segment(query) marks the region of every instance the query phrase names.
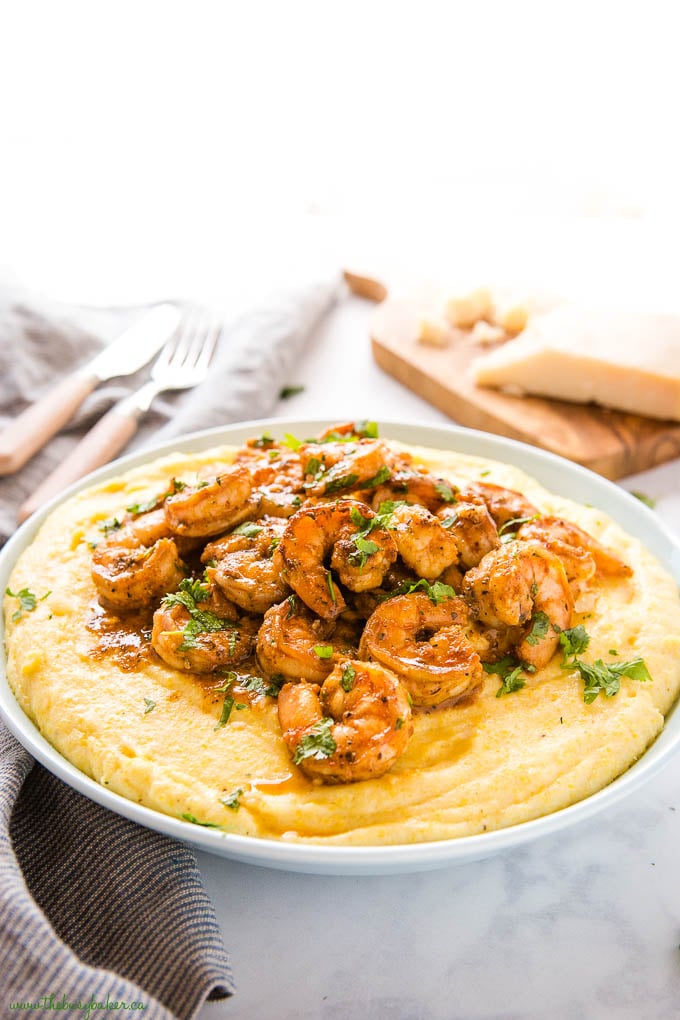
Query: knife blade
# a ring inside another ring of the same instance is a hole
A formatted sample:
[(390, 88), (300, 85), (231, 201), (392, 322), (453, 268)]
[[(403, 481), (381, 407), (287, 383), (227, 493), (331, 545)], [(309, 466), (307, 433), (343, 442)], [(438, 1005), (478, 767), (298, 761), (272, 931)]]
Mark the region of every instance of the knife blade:
[(135, 373), (152, 358), (175, 331), (182, 316), (180, 308), (170, 303), (163, 303), (154, 307), (124, 331), (91, 360), (79, 368), (19, 415), (0, 434), (0, 475), (12, 474), (18, 470), (54, 435), (66, 424), (89, 393), (105, 380)]

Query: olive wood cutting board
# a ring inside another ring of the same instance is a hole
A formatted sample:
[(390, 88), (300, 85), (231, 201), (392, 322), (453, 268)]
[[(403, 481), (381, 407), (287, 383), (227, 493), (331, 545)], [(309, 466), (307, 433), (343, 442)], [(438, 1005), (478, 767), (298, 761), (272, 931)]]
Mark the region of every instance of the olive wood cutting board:
[(579, 463), (611, 479), (616, 479), (639, 472), (680, 456), (680, 423), (655, 420), (590, 404), (584, 405), (537, 397), (519, 397), (475, 385), (466, 373), (471, 361), (484, 354), (484, 348), (470, 343), (452, 343), (446, 348), (432, 347), (416, 342), (422, 311), (416, 298), (391, 297), (384, 284), (369, 276), (346, 271), (345, 278), (353, 293), (377, 302), (370, 328), (373, 357), (382, 369), (460, 424), (512, 438), (540, 447)]

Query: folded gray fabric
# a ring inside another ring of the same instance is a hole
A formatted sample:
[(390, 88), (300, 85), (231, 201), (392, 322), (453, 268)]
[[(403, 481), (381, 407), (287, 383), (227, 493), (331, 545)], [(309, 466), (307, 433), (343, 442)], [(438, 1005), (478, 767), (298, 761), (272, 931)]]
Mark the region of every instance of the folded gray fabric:
[[(182, 844), (122, 819), (76, 793), (37, 765), (0, 723), (0, 1005), (4, 1015), (16, 1016), (14, 1003), (41, 1003), (36, 1009), (82, 1009), (87, 1018), (87, 1003), (142, 1003), (148, 1020), (192, 1017), (206, 999), (224, 997), (233, 993), (231, 971), (213, 908), (203, 888), (193, 852)], [(294, 380), (294, 369), (313, 328), (338, 295), (341, 281), (334, 279), (271, 300), (225, 328), (207, 380), (197, 388), (157, 401), (130, 448), (198, 429), (270, 414), (283, 384)], [(71, 312), (0, 293), (0, 426), (133, 321), (141, 310)], [(146, 373), (105, 385), (87, 400), (70, 426), (18, 474), (0, 480), (0, 544), (14, 529), (17, 508), (103, 411), (140, 384)]]

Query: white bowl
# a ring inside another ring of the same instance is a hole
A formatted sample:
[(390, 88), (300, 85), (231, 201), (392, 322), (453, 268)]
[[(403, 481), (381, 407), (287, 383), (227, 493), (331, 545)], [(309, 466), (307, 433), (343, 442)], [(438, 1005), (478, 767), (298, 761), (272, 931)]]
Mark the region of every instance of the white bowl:
[[(543, 817), (500, 830), (450, 840), (390, 846), (356, 847), (300, 844), (235, 835), (202, 828), (155, 811), (116, 795), (78, 770), (57, 752), (21, 710), (7, 682), (4, 650), (0, 658), (0, 715), (10, 730), (40, 763), (76, 790), (105, 807), (143, 825), (221, 856), (276, 869), (322, 874), (387, 874), (431, 869), (479, 859), (557, 831), (604, 811), (654, 776), (680, 747), (680, 713), (676, 706), (668, 716), (663, 731), (642, 757), (627, 771), (602, 790), (576, 804)], [(452, 426), (409, 425), (387, 421), (380, 423), (380, 435), (400, 441), (503, 461), (517, 466), (540, 481), (549, 491), (601, 508), (644, 544), (680, 582), (680, 543), (646, 506), (613, 483), (565, 459), (511, 440)], [(57, 504), (82, 488), (167, 453), (198, 451), (224, 443), (237, 444), (267, 429), (276, 436), (288, 432), (301, 436), (313, 434), (331, 424), (327, 421), (274, 419), (250, 422), (196, 433), (118, 460), (77, 483), (25, 523), (0, 552), (0, 590), (4, 591), (17, 556), (30, 544), (44, 519)]]

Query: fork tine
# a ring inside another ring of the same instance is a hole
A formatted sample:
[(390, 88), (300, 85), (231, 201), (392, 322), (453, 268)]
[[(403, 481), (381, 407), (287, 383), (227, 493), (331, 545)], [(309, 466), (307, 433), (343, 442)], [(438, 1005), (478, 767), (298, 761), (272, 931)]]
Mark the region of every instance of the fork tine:
[(221, 335), (222, 330), (221, 323), (212, 321), (204, 337), (204, 341), (195, 363), (195, 367), (197, 371), (206, 371), (211, 361), (218, 341)]

